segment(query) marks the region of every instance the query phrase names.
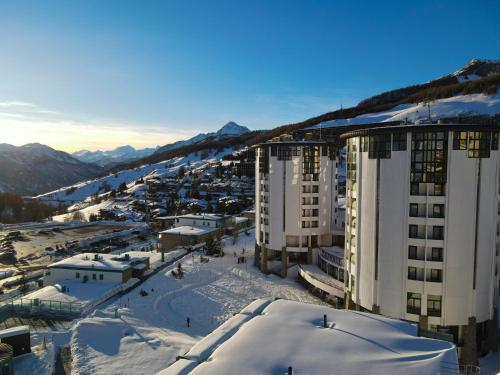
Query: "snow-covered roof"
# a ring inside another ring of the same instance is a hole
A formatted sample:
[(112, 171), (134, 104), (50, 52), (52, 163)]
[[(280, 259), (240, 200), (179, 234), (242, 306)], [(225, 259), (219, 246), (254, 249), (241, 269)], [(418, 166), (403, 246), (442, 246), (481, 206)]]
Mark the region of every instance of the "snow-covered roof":
[(30, 333), (30, 329), (29, 326), (25, 325), (24, 326), (20, 326), (7, 329), (3, 330), (0, 331), (0, 339), (23, 334)]
[(235, 223), (238, 223), (236, 224), (246, 222), (249, 220), (247, 217), (234, 217)]
[[(449, 373), (458, 373), (458, 364), (456, 348), (452, 343), (417, 336), (417, 325), (373, 314), (347, 310), (340, 310), (329, 307), (285, 300), (278, 300), (269, 304), (261, 314), (256, 314), (250, 319), (242, 322), (238, 330), (233, 334), (228, 334), (222, 344), (217, 341), (209, 358), (193, 368), (189, 374), (235, 374), (256, 375), (277, 373), (284, 374), (289, 366), (293, 366), (293, 372), (299, 374), (403, 374), (407, 375)], [(220, 334), (216, 331), (202, 340), (209, 345), (209, 336)], [(327, 315), (327, 328), (323, 328), (323, 314)], [(243, 313), (235, 316), (230, 320), (241, 320)], [(174, 373), (167, 370), (161, 374)]]
[[(123, 271), (130, 268), (130, 263), (134, 261), (142, 261), (147, 257), (138, 257), (131, 254), (129, 259), (125, 259), (124, 255), (119, 256), (115, 254), (105, 254), (83, 253), (59, 261), (48, 266), (50, 268), (64, 268), (87, 269), (95, 269), (105, 271)], [(98, 258), (96, 261), (96, 254)]]
[(188, 214), (180, 216), (178, 217), (181, 219), (206, 220), (204, 221), (220, 221), (226, 219), (231, 216), (226, 215), (226, 216), (219, 215), (207, 213), (197, 215), (195, 214)]
[(169, 234), (188, 235), (192, 235), (197, 236), (213, 232), (219, 230), (216, 228), (207, 227), (191, 226), (181, 226), (162, 231), (161, 230), (160, 234)]

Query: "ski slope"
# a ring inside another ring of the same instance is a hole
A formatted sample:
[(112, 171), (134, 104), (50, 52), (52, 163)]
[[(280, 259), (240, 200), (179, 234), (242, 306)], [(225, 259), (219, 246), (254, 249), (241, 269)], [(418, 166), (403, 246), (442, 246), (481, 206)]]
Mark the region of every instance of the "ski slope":
[[(477, 94), (457, 96), (430, 102), (430, 108), (431, 118), (434, 119), (445, 117), (480, 115), (492, 115), (500, 113), (500, 94), (493, 95)], [(311, 128), (326, 128), (339, 126), (358, 125), (381, 122), (400, 121), (408, 120), (413, 122), (417, 122), (428, 119), (429, 109), (425, 103), (420, 103), (416, 104), (402, 104), (386, 111), (373, 113), (364, 114), (353, 118), (332, 120), (314, 126)]]

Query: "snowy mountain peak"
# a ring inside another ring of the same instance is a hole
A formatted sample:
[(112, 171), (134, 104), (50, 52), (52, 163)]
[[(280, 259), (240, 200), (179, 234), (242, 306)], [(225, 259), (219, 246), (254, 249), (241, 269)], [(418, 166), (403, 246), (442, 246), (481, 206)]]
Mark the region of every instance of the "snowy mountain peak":
[(247, 127), (243, 126), (240, 125), (232, 121), (231, 121), (226, 124), (220, 129), (215, 133), (218, 135), (238, 135), (250, 132), (250, 131)]
[(469, 76), (471, 76), (475, 79), (488, 76), (492, 74), (500, 73), (500, 60), (473, 59), (465, 65), (462, 69), (456, 71), (451, 75), (457, 77), (461, 82), (460, 77), (466, 77), (470, 80)]
[(153, 153), (159, 147), (153, 148), (147, 148), (139, 150), (129, 145), (121, 146), (109, 151), (99, 151), (101, 150), (94, 151), (82, 150), (71, 154), (76, 158), (85, 162), (96, 164), (103, 167), (108, 167), (118, 163), (122, 163), (127, 162), (147, 156)]

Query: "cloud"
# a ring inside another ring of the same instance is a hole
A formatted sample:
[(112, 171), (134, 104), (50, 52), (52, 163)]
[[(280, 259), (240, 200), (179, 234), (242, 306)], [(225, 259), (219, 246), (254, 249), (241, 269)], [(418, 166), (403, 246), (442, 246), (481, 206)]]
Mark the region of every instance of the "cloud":
[(18, 101), (2, 101), (4, 102), (0, 102), (0, 107), (5, 108), (10, 108), (15, 107), (13, 108), (20, 107), (36, 107), (34, 104), (26, 102)]
[(105, 120), (77, 118), (30, 103), (19, 101), (2, 101), (0, 105), (0, 142), (18, 145), (36, 142), (46, 144), (57, 149), (71, 152), (83, 149), (95, 150), (100, 149), (106, 150), (127, 144), (140, 148), (167, 144), (182, 139), (188, 138), (193, 135), (186, 131), (155, 124), (143, 124), (123, 123)]

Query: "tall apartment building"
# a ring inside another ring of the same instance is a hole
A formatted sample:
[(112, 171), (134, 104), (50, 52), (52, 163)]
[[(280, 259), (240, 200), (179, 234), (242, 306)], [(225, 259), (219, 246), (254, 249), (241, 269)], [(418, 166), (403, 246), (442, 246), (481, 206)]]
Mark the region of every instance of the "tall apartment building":
[(342, 137), (347, 143), (346, 219), (345, 244), (346, 289), (350, 299), (357, 307), (392, 317), (418, 322), (421, 328), (448, 332), (460, 346), (462, 362), (476, 362), (477, 352), (486, 351), (496, 344), (495, 316), (499, 282), (498, 274), (500, 194), (500, 157), (498, 149), (499, 126), (436, 124), (363, 129), (345, 133)]
[(287, 136), (280, 139), (261, 144), (256, 149), (256, 205), (255, 209), (256, 225), (256, 243), (255, 262), (263, 272), (274, 272), (286, 277), (289, 266), (296, 264), (308, 264), (312, 263), (320, 246), (331, 246), (337, 237), (333, 232), (335, 222), (337, 151), (333, 144), (321, 141), (296, 141)]

